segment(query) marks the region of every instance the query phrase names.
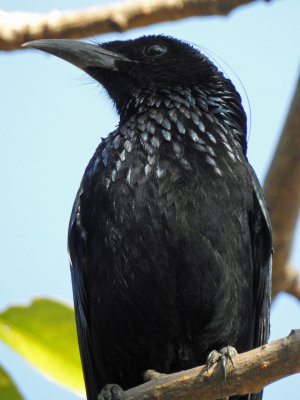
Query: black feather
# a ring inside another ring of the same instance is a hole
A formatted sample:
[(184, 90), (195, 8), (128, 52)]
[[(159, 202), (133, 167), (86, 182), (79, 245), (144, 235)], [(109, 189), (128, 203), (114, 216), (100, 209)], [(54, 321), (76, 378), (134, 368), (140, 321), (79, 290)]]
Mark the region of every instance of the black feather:
[[(169, 37), (149, 36), (130, 41), (118, 41), (95, 46), (69, 41), (39, 41), (33, 46), (57, 55), (79, 66), (103, 85), (114, 102), (120, 115), (120, 125), (99, 145), (84, 174), (72, 213), (69, 232), (69, 245), (77, 329), (88, 399), (95, 400), (105, 383), (116, 383), (127, 389), (142, 383), (142, 373), (149, 368), (168, 373), (204, 364), (210, 350), (230, 345), (243, 352), (266, 343), (269, 332), (270, 289), (272, 244), (269, 217), (260, 185), (246, 158), (246, 118), (239, 95), (230, 81), (203, 55), (191, 46)], [(250, 396), (251, 400), (262, 398), (259, 394)]]

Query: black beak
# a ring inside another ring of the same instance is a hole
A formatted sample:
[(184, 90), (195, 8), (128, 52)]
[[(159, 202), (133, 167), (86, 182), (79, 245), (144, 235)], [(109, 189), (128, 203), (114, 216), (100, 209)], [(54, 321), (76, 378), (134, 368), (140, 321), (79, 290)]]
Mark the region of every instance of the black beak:
[(42, 39), (28, 42), (23, 44), (22, 47), (27, 48), (34, 48), (49, 53), (67, 61), (86, 72), (89, 67), (97, 67), (114, 71), (118, 71), (117, 62), (119, 61), (128, 62), (132, 61), (122, 55), (106, 50), (100, 46), (74, 40), (60, 39)]

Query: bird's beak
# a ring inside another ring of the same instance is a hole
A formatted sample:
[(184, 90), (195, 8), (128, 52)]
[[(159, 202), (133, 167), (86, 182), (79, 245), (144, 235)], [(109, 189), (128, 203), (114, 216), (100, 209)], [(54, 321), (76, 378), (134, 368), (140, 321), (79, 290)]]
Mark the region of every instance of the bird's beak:
[(34, 48), (49, 53), (67, 61), (86, 72), (89, 67), (97, 67), (111, 70), (112, 71), (118, 71), (117, 62), (122, 61), (128, 62), (131, 61), (122, 55), (106, 50), (100, 46), (74, 40), (60, 39), (42, 39), (28, 42), (23, 44), (22, 47), (27, 48)]

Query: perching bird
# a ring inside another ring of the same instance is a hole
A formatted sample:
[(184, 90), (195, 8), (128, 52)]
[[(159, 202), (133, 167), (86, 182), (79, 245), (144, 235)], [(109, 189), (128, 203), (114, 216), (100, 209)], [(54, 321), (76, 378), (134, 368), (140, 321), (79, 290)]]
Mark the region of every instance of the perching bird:
[[(69, 248), (78, 338), (88, 400), (107, 399), (121, 399), (124, 393), (115, 383), (125, 390), (142, 383), (144, 370), (153, 369), (166, 374), (204, 364), (210, 351), (229, 345), (243, 352), (266, 343), (269, 331), (270, 285), (272, 242), (270, 223), (262, 190), (246, 156), (246, 118), (239, 95), (231, 82), (200, 52), (188, 44), (166, 36), (147, 36), (135, 40), (117, 41), (96, 45), (70, 40), (37, 40), (26, 45), (55, 55), (74, 64), (102, 84), (115, 104), (120, 120), (118, 127), (101, 142), (86, 169), (74, 204), (69, 227)], [(261, 399), (261, 393), (232, 399)]]

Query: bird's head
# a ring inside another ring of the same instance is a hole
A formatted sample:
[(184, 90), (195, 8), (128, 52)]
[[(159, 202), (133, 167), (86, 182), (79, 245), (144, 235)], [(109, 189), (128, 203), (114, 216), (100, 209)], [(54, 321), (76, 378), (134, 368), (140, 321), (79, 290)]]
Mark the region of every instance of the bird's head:
[[(91, 66), (87, 71), (90, 75), (104, 85), (112, 97), (118, 96), (118, 92), (124, 91), (128, 96), (134, 96), (145, 90), (152, 92), (158, 92), (162, 89), (176, 87), (191, 87), (195, 85), (206, 85), (213, 80), (215, 81), (218, 72), (214, 65), (205, 57), (191, 46), (174, 38), (163, 36), (146, 36), (134, 40), (107, 42), (100, 47), (121, 56), (115, 59), (115, 64), (116, 71), (102, 70)], [(111, 78), (115, 78), (114, 82)]]
[(27, 43), (22, 46), (39, 49), (59, 57), (73, 64), (83, 70), (104, 86), (110, 96), (121, 114), (123, 104), (128, 103), (129, 99), (142, 97), (144, 91), (158, 93), (163, 89), (176, 87), (185, 88), (192, 88), (196, 86), (207, 91), (211, 88), (220, 89), (220, 93), (231, 92), (232, 96), (236, 98), (236, 102), (240, 103), (240, 98), (231, 82), (202, 54), (190, 45), (174, 38), (158, 35), (160, 36), (145, 36), (134, 40), (109, 42), (99, 45), (71, 40), (57, 39), (46, 39), (38, 40)]

